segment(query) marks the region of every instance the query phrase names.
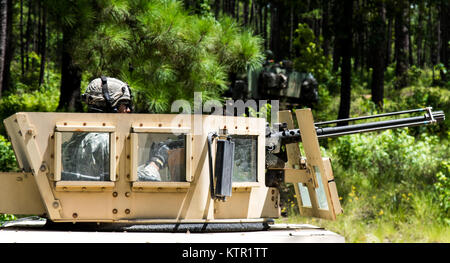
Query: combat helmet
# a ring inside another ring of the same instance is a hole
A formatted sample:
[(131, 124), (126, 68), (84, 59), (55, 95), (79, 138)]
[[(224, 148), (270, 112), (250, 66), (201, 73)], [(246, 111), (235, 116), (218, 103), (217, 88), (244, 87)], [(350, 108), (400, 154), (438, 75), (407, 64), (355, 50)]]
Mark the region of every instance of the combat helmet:
[(96, 78), (89, 83), (84, 94), (82, 94), (82, 99), (88, 106), (88, 112), (101, 112), (114, 113), (118, 111), (118, 106), (123, 103), (127, 104), (131, 111), (133, 110), (132, 105), (132, 93), (130, 88), (128, 84), (118, 79), (109, 77), (101, 76), (100, 78)]

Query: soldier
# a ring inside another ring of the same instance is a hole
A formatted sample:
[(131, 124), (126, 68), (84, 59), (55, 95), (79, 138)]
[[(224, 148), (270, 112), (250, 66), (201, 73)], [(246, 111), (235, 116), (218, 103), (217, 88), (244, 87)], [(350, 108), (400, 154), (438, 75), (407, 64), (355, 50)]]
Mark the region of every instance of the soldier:
[[(105, 181), (109, 179), (109, 133), (81, 132), (74, 132), (69, 141), (65, 142), (62, 146), (62, 153), (63, 171), (61, 175), (61, 180)], [(133, 110), (131, 89), (126, 83), (114, 78), (106, 77), (101, 77), (91, 81), (81, 99), (88, 105), (88, 112), (121, 113), (131, 113)], [(143, 181), (161, 181), (159, 170), (167, 163), (167, 149), (164, 145), (156, 149), (151, 152), (151, 162), (138, 166), (138, 180)]]

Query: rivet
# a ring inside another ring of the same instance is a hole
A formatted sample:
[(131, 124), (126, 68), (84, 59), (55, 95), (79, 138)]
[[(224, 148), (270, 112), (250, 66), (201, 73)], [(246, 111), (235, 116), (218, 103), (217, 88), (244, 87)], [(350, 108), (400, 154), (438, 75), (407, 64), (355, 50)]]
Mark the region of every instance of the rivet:
[(59, 203), (55, 201), (55, 203), (54, 201), (52, 205), (54, 208), (58, 208), (59, 207)]
[(143, 123), (140, 123), (139, 126), (142, 127), (143, 127)]
[(102, 123), (103, 126), (106, 126), (106, 123)]
[(82, 187), (82, 191), (86, 191), (88, 189), (86, 187)]
[(130, 197), (131, 193), (130, 192), (126, 192), (125, 195), (126, 197)]
[(83, 125), (84, 126), (88, 125), (84, 122)]
[(117, 209), (113, 209), (112, 212), (113, 214), (117, 214), (118, 210)]
[(181, 127), (183, 125), (179, 124), (178, 123), (178, 127)]
[(77, 213), (73, 213), (72, 217), (75, 218), (79, 217), (78, 216), (78, 214)]
[(162, 124), (158, 124), (158, 127), (162, 127)]
[(130, 209), (125, 209), (125, 214), (130, 214)]
[(113, 192), (112, 196), (113, 194), (113, 197), (117, 197), (118, 195), (118, 193), (117, 192)]
[(64, 122), (64, 126), (68, 125), (67, 124), (67, 122)]

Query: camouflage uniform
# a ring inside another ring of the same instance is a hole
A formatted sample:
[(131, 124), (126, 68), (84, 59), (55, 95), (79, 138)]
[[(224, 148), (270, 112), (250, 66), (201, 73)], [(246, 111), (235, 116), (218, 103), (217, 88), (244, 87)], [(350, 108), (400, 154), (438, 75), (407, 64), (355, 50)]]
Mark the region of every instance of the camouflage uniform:
[(62, 145), (62, 153), (63, 169), (61, 177), (62, 180), (102, 181), (109, 180), (109, 133), (77, 133), (79, 132), (73, 134), (72, 138), (67, 142)]
[[(109, 133), (75, 133), (70, 140), (62, 145), (63, 171), (61, 180), (103, 181), (107, 181), (110, 180), (109, 173)], [(138, 167), (138, 181), (161, 181), (161, 178), (157, 169), (149, 164), (143, 164)]]
[[(69, 141), (62, 145), (62, 154), (63, 170), (61, 176), (61, 180), (90, 181), (110, 181), (110, 168), (109, 133), (81, 132), (76, 132)], [(89, 108), (94, 108), (98, 110), (107, 109), (107, 104), (104, 95), (101, 78), (97, 78), (90, 82), (82, 99), (87, 103)], [(126, 101), (131, 102), (131, 92), (127, 84), (117, 79), (106, 77), (108, 94), (110, 101), (112, 107), (116, 107), (119, 101)], [(162, 181), (158, 170), (149, 164), (138, 166), (138, 180), (143, 181)]]

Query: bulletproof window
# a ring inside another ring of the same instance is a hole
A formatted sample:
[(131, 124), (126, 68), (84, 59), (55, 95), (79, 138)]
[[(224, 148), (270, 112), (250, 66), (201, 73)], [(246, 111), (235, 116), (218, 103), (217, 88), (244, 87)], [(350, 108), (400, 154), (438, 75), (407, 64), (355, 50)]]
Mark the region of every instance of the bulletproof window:
[(257, 182), (257, 154), (258, 136), (252, 135), (231, 135), (232, 140), (235, 144), (234, 163), (232, 181), (235, 182)]
[[(312, 216), (326, 219), (335, 220), (337, 215), (342, 212), (332, 170), (330, 158), (322, 158), (317, 137), (313, 117), (310, 109), (296, 110), (297, 122), (303, 124), (299, 126), (305, 157), (301, 157), (300, 150), (297, 143), (286, 145), (286, 149), (289, 159), (287, 167), (284, 168), (285, 174), (285, 183), (293, 183), (301, 216)], [(290, 111), (282, 111), (279, 116), (279, 121), (287, 123), (289, 128), (294, 128), (292, 116)]]
[(137, 176), (137, 181), (146, 182), (186, 182), (186, 134), (177, 135), (170, 133), (137, 133), (137, 168), (136, 172)]
[(111, 178), (110, 173), (110, 134), (106, 132), (61, 132), (61, 180), (66, 181), (110, 181)]
[(58, 123), (56, 125), (54, 135), (54, 173), (53, 175), (57, 191), (102, 191), (112, 189), (117, 178), (116, 163), (116, 139), (115, 126), (109, 123), (66, 122)]

